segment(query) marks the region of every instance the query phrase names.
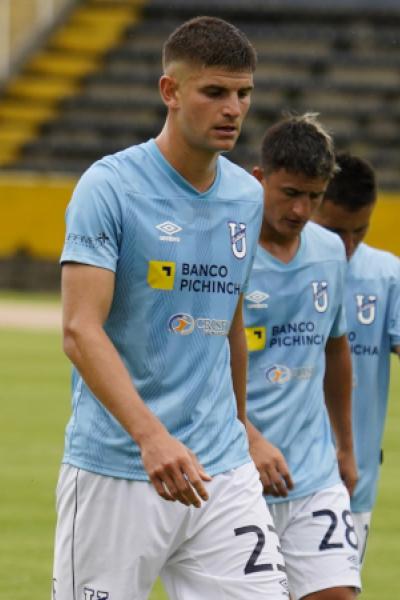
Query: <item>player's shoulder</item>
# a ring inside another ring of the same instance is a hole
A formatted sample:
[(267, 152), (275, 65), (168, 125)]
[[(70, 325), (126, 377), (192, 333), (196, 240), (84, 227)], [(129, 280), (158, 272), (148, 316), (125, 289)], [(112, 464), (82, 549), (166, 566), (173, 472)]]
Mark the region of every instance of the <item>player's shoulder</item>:
[(109, 188), (123, 188), (124, 184), (124, 180), (128, 178), (132, 181), (134, 179), (131, 175), (135, 164), (140, 165), (141, 161), (141, 155), (143, 155), (143, 149), (138, 146), (133, 146), (113, 154), (106, 155), (95, 162), (81, 175), (80, 182), (89, 183), (96, 188), (103, 185), (105, 191)]
[(400, 259), (391, 252), (373, 247), (365, 243), (361, 243), (358, 247), (350, 262), (350, 265), (353, 271), (359, 271), (368, 273), (370, 276), (381, 277), (399, 277), (400, 273)]
[(100, 168), (111, 171), (119, 178), (121, 182), (128, 184), (130, 188), (136, 184), (138, 187), (143, 173), (150, 171), (150, 166), (153, 161), (151, 148), (153, 140), (136, 145), (127, 148), (110, 155), (104, 157), (94, 165)]
[(236, 198), (244, 198), (249, 202), (262, 202), (263, 194), (262, 186), (256, 178), (241, 167), (223, 156), (219, 157), (220, 178), (221, 186), (220, 184), (219, 195), (225, 196), (230, 199)]
[(333, 233), (317, 224), (313, 222), (309, 221), (304, 228), (303, 233), (306, 239), (308, 251), (313, 254), (314, 258), (317, 258), (322, 261), (330, 260), (335, 261), (345, 261), (345, 249), (343, 243), (337, 234)]

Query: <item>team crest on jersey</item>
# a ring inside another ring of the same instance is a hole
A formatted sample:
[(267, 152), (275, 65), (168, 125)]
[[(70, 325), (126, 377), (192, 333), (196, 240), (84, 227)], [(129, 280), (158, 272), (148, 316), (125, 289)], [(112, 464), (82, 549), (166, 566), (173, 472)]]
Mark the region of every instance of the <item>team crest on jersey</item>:
[(229, 221), (228, 224), (230, 234), (230, 238), (232, 250), (234, 255), (237, 259), (243, 259), (246, 255), (246, 223), (238, 223), (233, 221)]
[(359, 322), (364, 325), (369, 325), (373, 323), (375, 319), (376, 311), (377, 295), (370, 295), (356, 294), (357, 316)]
[(313, 294), (314, 306), (317, 312), (322, 313), (326, 312), (328, 305), (328, 283), (325, 281), (313, 281), (312, 284)]

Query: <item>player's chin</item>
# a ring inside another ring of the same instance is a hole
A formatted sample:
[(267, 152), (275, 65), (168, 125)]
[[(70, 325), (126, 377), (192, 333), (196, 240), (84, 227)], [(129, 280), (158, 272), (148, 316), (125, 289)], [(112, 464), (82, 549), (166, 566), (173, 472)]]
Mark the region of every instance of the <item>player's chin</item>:
[(228, 152), (232, 150), (235, 146), (238, 138), (238, 135), (233, 138), (221, 140), (216, 140), (213, 145), (214, 149), (219, 152)]

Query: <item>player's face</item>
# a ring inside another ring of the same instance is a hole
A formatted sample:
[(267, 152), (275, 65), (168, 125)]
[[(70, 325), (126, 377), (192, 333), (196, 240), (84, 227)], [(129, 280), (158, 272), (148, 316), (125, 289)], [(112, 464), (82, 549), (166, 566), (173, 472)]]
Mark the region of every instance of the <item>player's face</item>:
[(370, 204), (363, 207), (356, 211), (349, 211), (342, 207), (326, 199), (320, 206), (313, 217), (316, 222), (326, 228), (340, 236), (345, 246), (347, 259), (349, 260), (358, 246), (364, 238), (368, 230), (371, 216), (375, 204)]
[(239, 136), (243, 120), (250, 106), (250, 98), (253, 87), (253, 77), (251, 72), (229, 71), (221, 67), (195, 67), (187, 65), (180, 65), (175, 78), (176, 83), (175, 102), (172, 107), (180, 133), (189, 147), (212, 153), (232, 150)]
[(264, 208), (263, 227), (284, 240), (291, 240), (296, 238), (301, 232), (305, 225), (321, 202), (328, 183), (325, 179), (308, 177), (302, 174), (294, 173), (281, 169), (265, 176), (262, 169), (256, 168), (252, 172), (264, 187)]

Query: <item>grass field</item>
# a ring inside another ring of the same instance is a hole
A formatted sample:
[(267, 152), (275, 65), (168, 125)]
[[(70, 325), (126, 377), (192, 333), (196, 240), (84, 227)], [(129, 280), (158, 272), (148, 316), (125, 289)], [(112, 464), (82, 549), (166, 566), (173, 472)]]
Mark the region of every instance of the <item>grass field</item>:
[[(61, 351), (60, 336), (55, 333), (46, 333), (0, 330), (0, 397), (1, 405), (0, 438), (1, 471), (0, 514), (0, 600), (43, 600), (50, 597), (51, 568), (54, 524), (54, 491), (62, 451), (63, 433), (70, 409), (69, 388), (69, 366)], [(395, 363), (391, 391), (390, 416), (385, 438), (385, 461), (381, 481), (378, 505), (374, 515), (372, 531), (363, 577), (365, 590), (361, 597), (365, 600), (394, 600), (399, 597), (398, 586), (398, 571), (400, 551), (400, 479), (398, 473), (400, 458), (400, 367)], [(166, 600), (161, 584), (157, 583), (150, 600)]]

